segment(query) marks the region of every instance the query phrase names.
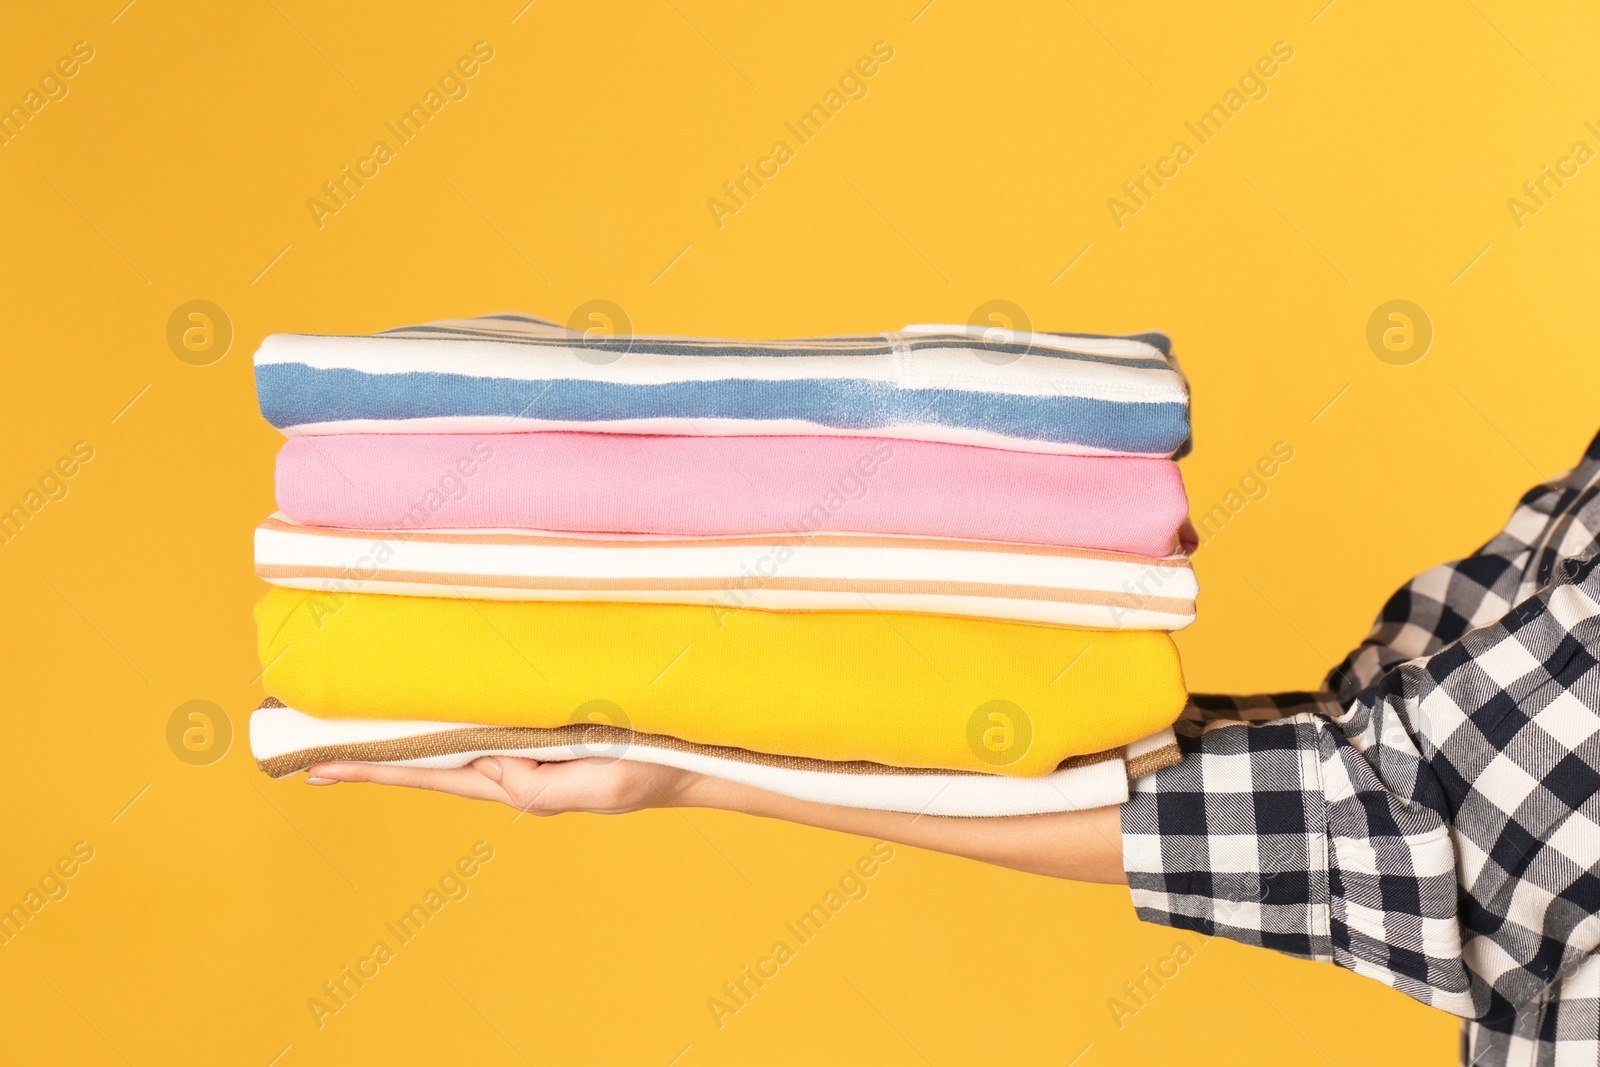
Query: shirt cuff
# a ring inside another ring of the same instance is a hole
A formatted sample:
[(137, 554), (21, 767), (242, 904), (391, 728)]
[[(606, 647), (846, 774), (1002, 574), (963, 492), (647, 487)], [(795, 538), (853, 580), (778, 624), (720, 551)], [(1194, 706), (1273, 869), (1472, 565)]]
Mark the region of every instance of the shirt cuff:
[(1181, 763), (1137, 780), (1121, 810), (1124, 863), (1136, 911), (1141, 920), (1230, 939), (1318, 961), (1331, 962), (1327, 805), (1320, 771), (1319, 734), (1327, 721), (1314, 712), (1299, 712), (1262, 722), (1221, 719), (1180, 724)]

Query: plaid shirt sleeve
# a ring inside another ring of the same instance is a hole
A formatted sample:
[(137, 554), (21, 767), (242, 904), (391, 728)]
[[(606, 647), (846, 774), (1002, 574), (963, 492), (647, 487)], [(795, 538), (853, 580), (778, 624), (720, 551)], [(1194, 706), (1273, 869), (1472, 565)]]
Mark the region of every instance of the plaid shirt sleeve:
[(1600, 441), (1598, 436), (1577, 469), (1524, 495), (1505, 530), (1470, 557), (1424, 571), (1389, 598), (1367, 640), (1333, 670), (1320, 691), (1247, 697), (1195, 696), (1178, 729), (1185, 760), (1139, 781), (1122, 811), (1125, 867), (1140, 918), (1341, 965), (1464, 1018), (1463, 1062), (1475, 1065), (1600, 1063), (1600, 663)]

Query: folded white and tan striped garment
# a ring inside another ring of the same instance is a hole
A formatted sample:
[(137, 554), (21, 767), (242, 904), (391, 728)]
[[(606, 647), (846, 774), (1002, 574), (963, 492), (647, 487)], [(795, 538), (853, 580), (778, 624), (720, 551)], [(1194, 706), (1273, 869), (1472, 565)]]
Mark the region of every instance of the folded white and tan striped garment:
[(551, 763), (586, 758), (626, 759), (683, 769), (808, 801), (848, 807), (956, 817), (997, 817), (1062, 812), (1119, 804), (1128, 798), (1130, 780), (1177, 763), (1181, 757), (1171, 728), (1116, 750), (1068, 759), (1051, 774), (1030, 778), (971, 772), (899, 768), (865, 761), (841, 762), (765, 754), (736, 748), (695, 744), (667, 736), (638, 733), (622, 727), (582, 721), (556, 728), (499, 727), (444, 722), (318, 719), (289, 708), (270, 696), (250, 717), (250, 746), (261, 770), (278, 779), (323, 762), (363, 762), (439, 768), (461, 767), (484, 755), (513, 755)]
[(976, 541), (827, 532), (685, 539), (642, 535), (548, 533), (529, 531), (362, 531), (298, 525), (277, 514), (256, 529), (256, 574), (271, 583), (298, 589), (461, 598), (702, 604), (720, 613), (748, 608), (783, 611), (886, 611), (971, 617), (1083, 628), (1177, 630), (1194, 621), (1197, 584), (1187, 556), (1156, 558), (1107, 551)]

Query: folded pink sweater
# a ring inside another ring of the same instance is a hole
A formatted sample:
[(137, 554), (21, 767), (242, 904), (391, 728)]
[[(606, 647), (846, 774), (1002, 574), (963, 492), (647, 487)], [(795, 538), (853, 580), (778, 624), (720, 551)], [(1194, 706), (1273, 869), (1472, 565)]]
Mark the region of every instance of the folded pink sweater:
[(539, 432), (511, 434), (348, 434), (296, 437), (285, 443), (277, 462), (277, 500), (282, 513), (301, 524), (375, 530), (513, 528), (566, 532), (704, 536), (828, 532), (965, 538), (1168, 555), (1188, 508), (1177, 465), (1166, 459), (1049, 455), (933, 442), (814, 436), (708, 437)]

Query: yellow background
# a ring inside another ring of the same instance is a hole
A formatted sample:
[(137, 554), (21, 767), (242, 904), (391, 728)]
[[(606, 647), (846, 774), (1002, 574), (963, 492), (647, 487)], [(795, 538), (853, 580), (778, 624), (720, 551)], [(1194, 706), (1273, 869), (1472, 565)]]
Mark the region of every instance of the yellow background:
[[(430, 794), (267, 781), (252, 765), (243, 731), (256, 700), (250, 530), (272, 507), (273, 432), (255, 412), (250, 353), (272, 331), (362, 332), (441, 317), (516, 309), (560, 319), (591, 298), (617, 302), (640, 331), (787, 337), (965, 320), (985, 300), (1012, 300), (1042, 329), (1170, 330), (1195, 390), (1196, 452), (1183, 464), (1197, 514), (1219, 500), (1277, 440), (1296, 456), (1199, 556), (1202, 620), (1179, 639), (1195, 690), (1309, 686), (1361, 636), (1384, 597), (1403, 579), (1490, 536), (1524, 487), (1571, 465), (1596, 427), (1592, 317), (1600, 164), (1591, 163), (1519, 230), (1505, 203), (1600, 120), (1593, 7), (1480, 0), (1204, 5), (924, 2), (769, 5), (691, 1), (381, 4), (106, 2), (9, 10), (0, 43), (0, 103), (16, 101), (80, 38), (96, 56), (0, 155), (3, 212), (0, 505), (15, 502), (79, 439), (97, 455), (0, 555), (5, 660), (0, 903), (11, 904), (80, 839), (96, 856), (0, 955), (0, 1057), (9, 1062), (270, 1064), (439, 1063), (813, 1064), (1448, 1064), (1456, 1056), (1453, 1021), (1366, 979), (1135, 922), (1123, 891), (1052, 882), (906, 848), (720, 1032), (705, 1004), (870, 847), (854, 838), (703, 811), (539, 820)], [(305, 1004), (479, 839), (496, 849), (470, 887), (319, 1032)], [(1296, 52), (1269, 87), (1120, 230), (1105, 204), (1280, 39)], [(834, 121), (719, 231), (705, 204), (880, 39), (896, 54)], [(495, 59), (321, 230), (305, 204), (479, 39)], [(226, 358), (205, 368), (179, 362), (164, 340), (168, 315), (191, 298), (216, 301), (237, 331)], [(215, 700), (232, 716), (233, 748), (213, 766), (180, 763), (164, 739), (168, 715), (189, 699)], [(1364, 340), (1369, 313), (1397, 297), (1424, 307), (1437, 333), (1427, 357), (1407, 367), (1380, 362)], [(1119, 1030), (1106, 1002), (1182, 939), (1197, 956)]]

